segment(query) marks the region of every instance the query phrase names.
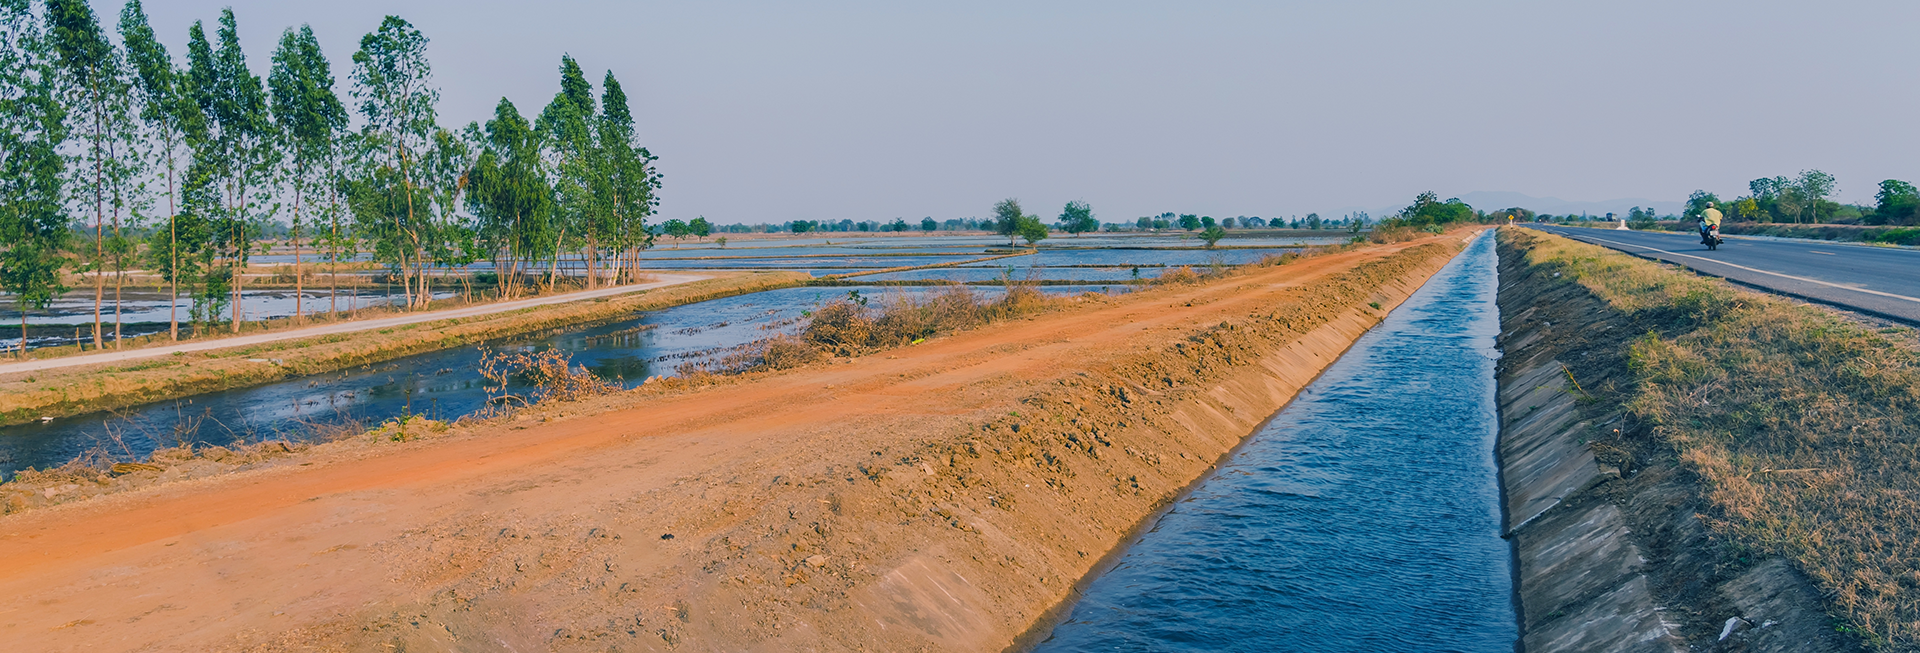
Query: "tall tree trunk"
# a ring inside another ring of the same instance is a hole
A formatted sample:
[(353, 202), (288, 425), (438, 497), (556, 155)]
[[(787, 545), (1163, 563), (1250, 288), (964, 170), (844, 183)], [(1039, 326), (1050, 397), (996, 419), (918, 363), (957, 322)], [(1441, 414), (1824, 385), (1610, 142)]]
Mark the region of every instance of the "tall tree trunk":
[(173, 152), (169, 140), (168, 151), (169, 155), (168, 168), (169, 233), (171, 267), (170, 280), (170, 332), (172, 340), (178, 341), (179, 335), (177, 312), (178, 296), (178, 282), (180, 273), (178, 247), (177, 223), (178, 213), (175, 205), (174, 164), (171, 157)]
[(235, 181), (229, 181), (230, 197), (240, 202), (228, 208), (233, 230), (232, 234), (234, 251), (230, 269), (233, 301), (231, 327), (233, 333), (240, 333), (244, 314), (244, 303), (243, 288), (247, 245), (244, 226), (240, 218), (244, 201), (240, 194), (242, 190)]
[(296, 283), (295, 306), (295, 325), (303, 322), (303, 305), (304, 301), (301, 250), (300, 244), (301, 206), (304, 194), (303, 189), (296, 185), (295, 192), (294, 217), (290, 234), (294, 250), (295, 257), (294, 274)]
[(553, 290), (557, 277), (558, 264), (562, 254), (561, 246), (564, 241), (564, 235), (566, 230), (563, 226), (556, 239), (556, 244), (552, 259), (552, 265), (548, 279), (547, 286), (547, 290), (550, 294)]
[[(330, 183), (330, 194), (332, 206), (330, 211), (331, 229), (329, 248), (331, 267), (329, 278), (329, 301), (330, 313), (337, 318), (337, 277), (340, 271), (338, 258), (340, 249), (340, 239), (338, 197), (338, 184)], [(337, 177), (337, 163), (334, 170)]]
[(104, 168), (101, 157), (101, 125), (104, 109), (96, 79), (91, 82), (89, 94), (94, 110), (92, 129), (92, 162), (95, 168), (96, 232), (96, 253), (93, 264), (93, 271), (96, 291), (94, 310), (93, 339), (96, 349), (103, 348), (102, 319), (102, 309), (105, 279), (100, 269), (104, 256)]
[[(244, 253), (244, 245), (239, 245), (236, 250), (233, 257), (232, 278), (234, 305), (232, 312), (232, 333), (240, 333), (244, 316), (244, 301), (243, 288), (246, 265)], [(236, 242), (243, 242), (245, 233), (235, 233)], [(243, 227), (239, 231), (244, 232)]]

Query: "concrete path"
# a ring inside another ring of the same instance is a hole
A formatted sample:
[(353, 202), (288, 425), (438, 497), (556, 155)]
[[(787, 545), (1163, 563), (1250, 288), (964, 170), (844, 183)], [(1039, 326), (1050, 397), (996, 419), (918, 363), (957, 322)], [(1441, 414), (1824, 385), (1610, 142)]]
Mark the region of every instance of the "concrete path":
[(619, 286), (447, 310), (408, 314), (387, 318), (333, 323), (298, 329), (243, 336), (190, 341), (172, 345), (0, 364), (0, 374), (117, 362), (169, 355), (175, 353), (230, 348), (331, 334), (355, 332), (425, 322), (506, 312), (529, 307), (564, 303), (620, 295), (686, 283), (709, 278), (704, 275), (650, 273), (658, 281)]
[(1717, 251), (1708, 251), (1695, 235), (1536, 225), (1524, 226), (1648, 258), (1680, 264), (1700, 272), (1776, 292), (1913, 324), (1920, 324), (1920, 250), (1820, 241), (1742, 238), (1730, 235)]

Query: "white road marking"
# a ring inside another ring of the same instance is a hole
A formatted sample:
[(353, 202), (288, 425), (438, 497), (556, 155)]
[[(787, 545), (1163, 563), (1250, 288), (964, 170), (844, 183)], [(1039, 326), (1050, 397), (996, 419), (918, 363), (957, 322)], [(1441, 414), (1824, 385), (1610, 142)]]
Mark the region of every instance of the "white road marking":
[(1879, 291), (1842, 285), (1809, 278), (1763, 270), (1698, 256), (1682, 254), (1636, 244), (1628, 243), (1592, 236), (1587, 236), (1591, 239), (1675, 256), (1699, 260), (1757, 273), (1845, 290), (1919, 303), (1920, 298), (1912, 297)]

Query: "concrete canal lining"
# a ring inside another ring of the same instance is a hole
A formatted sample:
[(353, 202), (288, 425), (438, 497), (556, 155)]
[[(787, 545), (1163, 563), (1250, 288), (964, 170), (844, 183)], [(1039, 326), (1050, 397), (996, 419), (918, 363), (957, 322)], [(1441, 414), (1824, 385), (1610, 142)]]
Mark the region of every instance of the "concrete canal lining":
[(1502, 233), (1500, 245), (1501, 360), (1497, 371), (1501, 434), (1498, 446), (1508, 536), (1514, 544), (1523, 651), (1534, 653), (1738, 651), (1803, 652), (1857, 650), (1852, 642), (1835, 635), (1812, 584), (1783, 559), (1751, 561), (1740, 558), (1706, 528), (1699, 515), (1706, 509), (1696, 480), (1669, 454), (1617, 451), (1599, 441), (1635, 424), (1610, 389), (1632, 383), (1626, 346), (1646, 330), (1549, 267), (1528, 265), (1524, 245)]

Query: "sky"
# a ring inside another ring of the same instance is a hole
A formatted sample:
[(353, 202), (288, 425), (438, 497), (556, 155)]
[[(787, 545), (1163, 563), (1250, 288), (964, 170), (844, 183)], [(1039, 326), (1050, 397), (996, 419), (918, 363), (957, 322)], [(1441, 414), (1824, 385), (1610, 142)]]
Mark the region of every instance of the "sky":
[[(390, 13), (405, 18), (429, 36), (443, 126), (485, 120), (503, 95), (531, 116), (556, 93), (561, 54), (577, 58), (595, 84), (611, 69), (632, 99), (638, 130), (665, 175), (661, 216), (728, 223), (986, 216), (1001, 198), (1019, 198), (1030, 212), (1052, 219), (1069, 200), (1087, 201), (1109, 223), (1167, 211), (1224, 216), (1330, 215), (1403, 206), (1424, 190), (1448, 197), (1495, 190), (1584, 202), (1625, 198), (1678, 202), (1694, 189), (1739, 196), (1749, 180), (1820, 168), (1839, 178), (1837, 200), (1870, 203), (1880, 179), (1918, 179), (1920, 80), (1919, 2), (1226, 2), (793, 2), (379, 1), (277, 2), (148, 0), (152, 25), (179, 58), (192, 20), (214, 23), (222, 6), (234, 7), (248, 61), (263, 77), (281, 30), (310, 23), (332, 61), (343, 98), (357, 41)], [(122, 2), (93, 0), (105, 23), (117, 19)]]

